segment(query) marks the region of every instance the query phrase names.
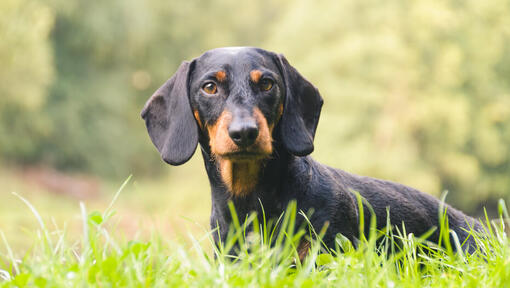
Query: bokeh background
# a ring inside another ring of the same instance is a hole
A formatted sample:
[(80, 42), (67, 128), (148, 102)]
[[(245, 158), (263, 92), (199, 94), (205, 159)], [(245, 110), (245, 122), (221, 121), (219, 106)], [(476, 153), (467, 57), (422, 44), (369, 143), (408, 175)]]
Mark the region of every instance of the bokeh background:
[(27, 208), (12, 192), (16, 192), (29, 200), (49, 223), (76, 233), (80, 231), (80, 200), (91, 211), (106, 208), (116, 190), (129, 175), (133, 177), (115, 205), (119, 230), (129, 237), (158, 231), (171, 237), (206, 231), (210, 209), (209, 185), (198, 152), (189, 163), (179, 167), (165, 165), (150, 142), (139, 113), (145, 101), (176, 69), (182, 60), (199, 56), (203, 51), (220, 46), (256, 46), (283, 53), (300, 72), (319, 88), (325, 103), (317, 134), (314, 157), (323, 163), (355, 173), (397, 181), (437, 196), (447, 189), (447, 201), (475, 215), (480, 215), (485, 205), (492, 216), (496, 213), (495, 204), (499, 198), (510, 199), (510, 2), (506, 0), (437, 0), (354, 0), (276, 1), (202, 0), (179, 1), (91, 0), (1, 0), (0, 5), (0, 228), (17, 247), (25, 247), (36, 221)]

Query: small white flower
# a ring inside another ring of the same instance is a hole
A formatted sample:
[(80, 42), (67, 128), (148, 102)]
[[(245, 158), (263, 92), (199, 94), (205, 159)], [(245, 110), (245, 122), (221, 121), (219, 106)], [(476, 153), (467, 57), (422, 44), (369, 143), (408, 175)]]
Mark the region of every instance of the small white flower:
[(72, 272), (68, 272), (66, 275), (66, 278), (70, 280), (76, 278), (76, 273), (71, 271)]

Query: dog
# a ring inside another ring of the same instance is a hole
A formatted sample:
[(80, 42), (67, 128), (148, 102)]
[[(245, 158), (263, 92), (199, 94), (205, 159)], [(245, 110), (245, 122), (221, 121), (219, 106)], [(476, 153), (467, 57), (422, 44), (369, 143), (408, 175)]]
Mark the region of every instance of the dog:
[[(183, 62), (174, 75), (150, 97), (141, 113), (151, 139), (165, 162), (172, 165), (180, 165), (191, 159), (199, 142), (211, 189), (212, 197), (211, 228), (219, 231), (213, 234), (216, 242), (225, 241), (233, 219), (227, 203), (232, 201), (240, 220), (254, 211), (261, 216), (263, 208), (266, 219), (278, 218), (291, 201), (296, 201), (297, 211), (314, 211), (308, 221), (317, 229), (329, 225), (321, 241), (327, 246), (334, 249), (336, 236), (339, 232), (353, 243), (357, 242), (360, 236), (360, 212), (357, 192), (364, 201), (362, 205), (366, 234), (369, 230), (370, 213), (375, 213), (377, 229), (384, 229), (387, 224), (387, 215), (392, 225), (405, 225), (405, 232), (420, 236), (439, 226), (441, 202), (435, 198), (410, 187), (388, 181), (356, 175), (318, 163), (308, 156), (314, 149), (314, 138), (321, 111), (323, 100), (317, 88), (304, 78), (287, 60), (283, 55), (252, 47), (230, 47), (210, 50), (189, 62)], [(475, 242), (468, 231), (472, 229), (480, 230), (480, 222), (445, 204), (445, 211), (450, 229), (456, 233), (465, 250), (474, 251)], [(438, 228), (426, 239), (438, 244), (440, 237)], [(310, 243), (299, 244), (299, 254), (303, 255)]]

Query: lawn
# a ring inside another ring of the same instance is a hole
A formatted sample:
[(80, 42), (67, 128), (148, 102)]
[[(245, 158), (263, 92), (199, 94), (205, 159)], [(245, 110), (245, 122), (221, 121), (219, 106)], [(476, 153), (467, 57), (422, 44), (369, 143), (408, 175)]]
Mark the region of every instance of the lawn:
[[(198, 237), (203, 233), (204, 227), (208, 227), (211, 204), (208, 180), (204, 170), (201, 157), (194, 157), (189, 164), (178, 167), (166, 166), (166, 174), (148, 179), (133, 176), (122, 192), (122, 196), (117, 199), (115, 207), (116, 214), (115, 221), (116, 225), (115, 230), (124, 237), (132, 239), (136, 237), (146, 239), (156, 230), (164, 238), (172, 239), (181, 238), (187, 241), (188, 232)], [(123, 180), (111, 181), (99, 181), (96, 193), (88, 193), (74, 194), (68, 193), (69, 187), (64, 187), (60, 193), (46, 187), (28, 177), (24, 173), (0, 168), (0, 230), (4, 232), (16, 252), (23, 253), (32, 246), (32, 232), (37, 228), (37, 224), (22, 202), (11, 193), (15, 192), (25, 198), (35, 206), (49, 227), (67, 227), (69, 236), (73, 239), (79, 238), (81, 230), (80, 202), (84, 202), (89, 210), (103, 211), (107, 207), (116, 191)]]
[[(362, 237), (356, 248), (341, 236), (337, 237), (338, 249), (330, 251), (321, 248), (320, 241), (313, 240), (309, 253), (302, 262), (298, 260), (296, 248), (301, 238), (320, 239), (321, 232), (310, 229), (294, 234), (291, 229), (297, 211), (291, 206), (278, 223), (280, 233), (276, 233), (275, 225), (254, 222), (256, 229), (253, 233), (245, 233), (245, 229), (238, 224), (233, 227), (228, 241), (217, 248), (212, 244), (211, 234), (205, 224), (186, 219), (194, 233), (183, 230), (176, 232), (185, 238), (173, 237), (155, 227), (144, 227), (144, 221), (135, 221), (136, 213), (132, 217), (133, 225), (145, 233), (130, 234), (122, 225), (122, 212), (115, 209), (123, 201), (135, 201), (140, 195), (143, 186), (127, 181), (99, 210), (88, 206), (86, 201), (76, 204), (75, 211), (76, 217), (60, 225), (49, 217), (64, 211), (46, 211), (42, 213), (26, 198), (17, 193), (12, 195), (20, 204), (17, 208), (30, 217), (33, 229), (27, 229), (25, 236), (30, 242), (29, 249), (24, 249), (14, 241), (13, 232), (1, 231), (0, 268), (0, 287), (84, 287), (88, 286), (111, 287), (165, 287), (169, 286), (186, 287), (232, 286), (267, 287), (422, 287), (508, 287), (510, 283), (510, 243), (504, 231), (505, 221), (494, 222), (484, 235), (473, 234), (479, 245), (478, 251), (471, 255), (453, 252), (451, 247), (460, 246), (459, 242), (446, 243), (443, 248), (428, 245), (420, 238), (402, 231), (393, 234), (375, 230), (369, 235)], [(400, 249), (393, 253), (388, 253), (392, 243), (398, 243)], [(136, 196), (121, 189), (137, 186)], [(500, 209), (502, 217), (507, 216), (506, 207), (501, 201)], [(227, 254), (235, 244), (238, 248), (237, 256)], [(71, 229), (68, 223), (75, 221), (79, 229)], [(447, 235), (448, 228), (445, 222), (441, 230)], [(257, 221), (253, 216), (247, 221)], [(388, 240), (376, 242), (376, 238)]]

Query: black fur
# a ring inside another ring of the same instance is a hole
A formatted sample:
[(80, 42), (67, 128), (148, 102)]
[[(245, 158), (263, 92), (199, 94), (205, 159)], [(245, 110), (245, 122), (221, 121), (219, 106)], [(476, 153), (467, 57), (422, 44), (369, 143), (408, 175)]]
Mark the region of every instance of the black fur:
[[(317, 89), (297, 72), (283, 56), (257, 48), (221, 48), (212, 50), (193, 60), (193, 65), (184, 62), (175, 75), (151, 97), (142, 113), (152, 140), (166, 162), (176, 165), (186, 162), (192, 155), (199, 139), (205, 166), (211, 185), (212, 201), (211, 228), (219, 228), (220, 239), (225, 240), (232, 219), (227, 204), (229, 200), (233, 202), (240, 219), (254, 210), (261, 214), (261, 202), (268, 219), (279, 217), (290, 201), (296, 200), (298, 210), (306, 211), (314, 210), (311, 220), (313, 226), (319, 230), (328, 221), (329, 227), (323, 240), (327, 246), (334, 247), (334, 238), (338, 232), (354, 242), (359, 236), (359, 214), (355, 190), (368, 201), (375, 212), (379, 230), (386, 226), (387, 207), (392, 225), (405, 225), (407, 233), (413, 233), (418, 236), (439, 225), (439, 212), (440, 203), (436, 198), (409, 187), (388, 181), (355, 175), (320, 164), (307, 155), (313, 151), (313, 140), (322, 104), (322, 99)], [(276, 125), (273, 134), (273, 154), (263, 162), (256, 187), (246, 196), (234, 196), (228, 191), (221, 177), (216, 157), (212, 155), (207, 129), (199, 129), (192, 115), (194, 110), (198, 111), (203, 125), (214, 124), (225, 108), (234, 115), (246, 115), (255, 108), (260, 108), (269, 125)], [(446, 204), (450, 228), (456, 232), (462, 242), (472, 251), (475, 245), (464, 229), (469, 229), (468, 224), (480, 230), (479, 222)], [(261, 92), (249, 79), (249, 72), (257, 68), (274, 81), (274, 87), (268, 92)], [(218, 82), (218, 94), (213, 97), (205, 95), (201, 88), (205, 81), (214, 81), (211, 74), (219, 70), (226, 71), (227, 81)], [(438, 242), (440, 233), (437, 229), (427, 240)], [(283, 102), (284, 109), (280, 121), (277, 114), (278, 105)], [(365, 219), (370, 219), (368, 209), (365, 204)], [(220, 240), (215, 232), (216, 241)]]
[(278, 55), (278, 63), (286, 87), (285, 91), (286, 93), (284, 111), (280, 123), (280, 128), (281, 138), (287, 151), (297, 156), (304, 156), (309, 154), (314, 150), (313, 141), (320, 115), (323, 100), (318, 91), (314, 86), (303, 77), (299, 73), (295, 68), (291, 66), (283, 55)]
[(198, 128), (194, 118), (190, 109), (188, 82), (190, 62), (183, 62), (173, 77), (172, 77), (152, 95), (142, 111), (141, 116), (145, 120), (148, 132), (151, 139), (161, 154), (163, 160), (168, 163), (174, 165), (179, 165), (189, 160), (195, 151), (198, 143)]

